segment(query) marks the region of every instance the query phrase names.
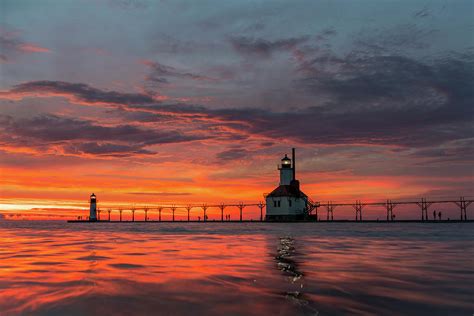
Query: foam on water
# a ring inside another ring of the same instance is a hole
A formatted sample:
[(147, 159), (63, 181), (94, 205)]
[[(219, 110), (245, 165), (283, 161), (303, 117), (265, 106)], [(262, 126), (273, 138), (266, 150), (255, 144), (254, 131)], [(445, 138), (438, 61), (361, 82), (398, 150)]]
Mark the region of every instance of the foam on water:
[(63, 222), (2, 221), (0, 228), (0, 315), (191, 315), (331, 315), (350, 314), (373, 315), (471, 315), (474, 310), (473, 224), (379, 223), (356, 224), (346, 223), (302, 223), (294, 224), (272, 223), (122, 223), (67, 224)]

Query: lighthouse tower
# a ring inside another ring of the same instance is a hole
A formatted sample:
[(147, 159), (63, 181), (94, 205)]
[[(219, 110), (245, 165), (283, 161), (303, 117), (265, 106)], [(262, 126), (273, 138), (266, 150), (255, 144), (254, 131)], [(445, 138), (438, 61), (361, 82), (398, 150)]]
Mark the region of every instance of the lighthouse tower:
[(92, 193), (92, 194), (90, 197), (90, 212), (89, 221), (97, 221), (97, 215), (96, 217), (97, 211), (97, 202), (96, 197), (94, 193)]
[(285, 156), (281, 161), (281, 166), (277, 167), (280, 171), (280, 185), (290, 185), (290, 184), (293, 179), (293, 174), (294, 174), (291, 162), (291, 159), (287, 157), (286, 153)]

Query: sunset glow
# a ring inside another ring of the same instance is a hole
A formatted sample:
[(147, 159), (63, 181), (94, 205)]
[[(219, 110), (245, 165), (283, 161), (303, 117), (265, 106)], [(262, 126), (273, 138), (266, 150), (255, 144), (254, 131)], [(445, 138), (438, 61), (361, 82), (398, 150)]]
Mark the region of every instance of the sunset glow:
[[(374, 5), (358, 6), (341, 12), (337, 19), (326, 20), (332, 5), (314, 2), (309, 10), (302, 10), (303, 2), (292, 5), (282, 3), (253, 5), (230, 1), (216, 8), (212, 5), (183, 1), (162, 2), (105, 0), (82, 4), (68, 0), (58, 6), (32, 1), (4, 2), (2, 9), (8, 18), (1, 24), (0, 149), (0, 212), (18, 220), (43, 215), (59, 219), (84, 215), (89, 194), (95, 191), (103, 208), (108, 205), (207, 204), (248, 202), (257, 203), (278, 184), (278, 160), (293, 147), (298, 148), (298, 174), (305, 192), (315, 201), (377, 200), (473, 196), (472, 80), (473, 76), (472, 36), (457, 31), (470, 26), (463, 6), (435, 4), (428, 12), (409, 2), (384, 11)], [(258, 210), (245, 210), (250, 218), (258, 218)], [(42, 16), (36, 12), (48, 6), (48, 15)], [(75, 12), (76, 18), (69, 21), (67, 12)], [(259, 12), (281, 12), (261, 16)]]
[(190, 316), (427, 315), (471, 315), (474, 310), (474, 81), (474, 0), (0, 0), (0, 316), (151, 316)]

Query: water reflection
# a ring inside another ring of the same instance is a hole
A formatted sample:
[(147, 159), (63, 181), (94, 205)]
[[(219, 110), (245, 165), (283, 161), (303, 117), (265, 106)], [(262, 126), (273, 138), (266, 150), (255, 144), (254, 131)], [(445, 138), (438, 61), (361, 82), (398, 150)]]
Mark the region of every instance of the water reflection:
[(401, 228), (395, 225), (356, 227), (332, 225), (226, 224), (177, 224), (68, 225), (64, 223), (0, 223), (0, 315), (154, 315), (159, 314), (182, 315), (274, 315), (337, 315), (341, 314), (388, 315), (470, 314), (474, 308), (472, 301), (474, 277), (472, 262), (474, 254), (473, 233), (469, 226), (425, 225)]
[(300, 288), (303, 289), (303, 284), (301, 279), (303, 276), (302, 272), (298, 271), (297, 262), (293, 258), (295, 254), (294, 239), (290, 237), (281, 237), (277, 252), (276, 260), (278, 269), (285, 273), (288, 277), (287, 278), (291, 283), (292, 285), (296, 285), (297, 290), (288, 291), (284, 293), (287, 298), (291, 298), (305, 302), (301, 297)]

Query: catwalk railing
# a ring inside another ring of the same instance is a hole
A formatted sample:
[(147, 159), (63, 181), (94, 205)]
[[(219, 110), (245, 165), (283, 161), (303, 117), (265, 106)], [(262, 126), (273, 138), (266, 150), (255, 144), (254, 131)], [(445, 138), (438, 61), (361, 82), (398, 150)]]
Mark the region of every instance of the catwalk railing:
[(334, 220), (334, 208), (341, 206), (352, 206), (355, 211), (355, 221), (362, 221), (362, 211), (367, 206), (383, 206), (386, 211), (386, 221), (392, 221), (396, 218), (393, 213), (394, 208), (400, 205), (417, 205), (421, 211), (421, 221), (428, 221), (428, 210), (432, 205), (439, 204), (454, 204), (458, 206), (460, 210), (460, 221), (467, 220), (467, 208), (474, 200), (466, 200), (463, 196), (458, 200), (432, 200), (428, 201), (425, 197), (418, 201), (399, 201), (387, 200), (383, 202), (366, 202), (364, 203), (356, 199), (355, 203), (337, 203), (329, 201), (326, 203), (317, 202), (317, 205), (312, 205), (311, 209), (315, 211), (316, 218), (318, 218), (318, 208), (323, 207), (326, 209), (326, 220), (329, 221)]
[[(171, 220), (166, 221), (176, 221), (176, 214), (177, 210), (185, 210), (185, 221), (196, 221), (191, 219), (191, 212), (197, 210), (199, 220), (205, 222), (209, 220), (207, 215), (210, 208), (216, 208), (220, 210), (220, 221), (231, 221), (230, 214), (224, 216), (224, 210), (231, 208), (237, 208), (239, 211), (239, 217), (237, 221), (243, 221), (243, 213), (245, 208), (252, 207), (258, 207), (260, 211), (260, 221), (264, 221), (264, 209), (266, 205), (262, 202), (256, 203), (248, 203), (240, 202), (242, 203), (224, 204), (226, 203), (216, 204), (161, 205), (139, 206), (116, 206), (105, 208), (98, 208), (97, 215), (99, 221), (112, 221), (111, 216), (112, 213), (118, 213), (119, 217), (118, 221), (123, 221), (123, 212), (131, 214), (131, 221), (135, 221), (135, 213), (140, 212), (144, 213), (144, 221), (164, 221), (162, 216), (166, 210), (166, 215), (171, 216)], [(421, 212), (421, 221), (428, 221), (428, 211), (431, 206), (437, 204), (454, 204), (460, 209), (460, 221), (467, 221), (467, 208), (474, 200), (468, 199), (462, 197), (457, 200), (430, 200), (423, 198), (418, 201), (396, 201), (388, 199), (382, 202), (364, 202), (357, 200), (352, 203), (324, 202), (315, 202), (308, 198), (308, 218), (316, 221), (320, 220), (319, 215), (324, 208), (326, 217), (326, 221), (334, 221), (334, 212), (337, 207), (346, 206), (351, 206), (355, 212), (355, 221), (363, 221), (363, 211), (368, 206), (382, 206), (386, 212), (386, 221), (395, 221), (395, 216), (392, 210), (401, 205), (414, 205), (418, 206)], [(157, 215), (154, 220), (148, 216), (153, 214)]]

